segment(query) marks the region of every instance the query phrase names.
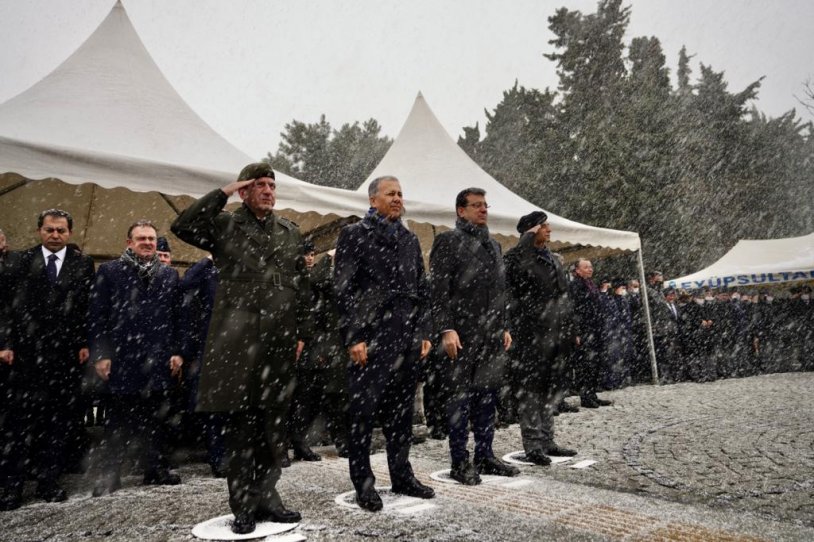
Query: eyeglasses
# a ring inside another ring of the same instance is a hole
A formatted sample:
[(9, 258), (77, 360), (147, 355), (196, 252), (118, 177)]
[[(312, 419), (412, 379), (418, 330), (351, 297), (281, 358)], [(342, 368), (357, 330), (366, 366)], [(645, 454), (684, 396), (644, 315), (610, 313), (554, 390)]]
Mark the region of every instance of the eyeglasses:
[(472, 207), (476, 209), (480, 209), (484, 208), (485, 209), (489, 209), (491, 206), (483, 202), (476, 202), (474, 203), (468, 203), (467, 202), (466, 207)]

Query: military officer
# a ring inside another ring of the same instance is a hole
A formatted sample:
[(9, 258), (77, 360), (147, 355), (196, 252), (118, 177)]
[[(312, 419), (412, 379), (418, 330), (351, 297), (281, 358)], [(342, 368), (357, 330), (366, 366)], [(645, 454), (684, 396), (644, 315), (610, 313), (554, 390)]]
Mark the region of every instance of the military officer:
[[(172, 230), (180, 239), (211, 253), (219, 274), (219, 282), (202, 366), (197, 410), (207, 412), (225, 412), (230, 414), (226, 442), (228, 458), (227, 473), (230, 507), (235, 516), (232, 531), (243, 534), (254, 531), (256, 521), (297, 522), (301, 514), (285, 508), (275, 487), (280, 475), (285, 436), (284, 422), (295, 380), (295, 361), (311, 331), (308, 276), (302, 259), (303, 241), (296, 225), (272, 212), (276, 199), (275, 173), (266, 162), (246, 165), (234, 182), (208, 193), (185, 210), (172, 225)], [(228, 198), (237, 192), (244, 202), (235, 212), (224, 211)]]

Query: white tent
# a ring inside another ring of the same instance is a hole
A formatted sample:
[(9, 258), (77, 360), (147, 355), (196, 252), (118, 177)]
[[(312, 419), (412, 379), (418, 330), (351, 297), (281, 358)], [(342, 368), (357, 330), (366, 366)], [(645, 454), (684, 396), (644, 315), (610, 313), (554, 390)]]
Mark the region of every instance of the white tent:
[[(463, 189), (472, 186), (486, 189), (489, 206), (489, 225), (491, 233), (516, 236), (516, 225), (519, 218), (527, 213), (541, 209), (515, 194), (484, 171), (462, 150), (446, 131), (431, 110), (420, 92), (408, 117), (390, 149), (358, 191), (366, 193), (371, 180), (382, 175), (394, 175), (402, 181), (408, 215), (414, 221), (454, 227), (456, 214), (454, 208), (455, 195)], [(566, 219), (546, 211), (552, 228), (552, 240), (561, 244), (600, 247), (615, 251), (638, 251), (641, 245), (638, 233), (594, 227)], [(412, 205), (410, 201), (433, 202), (440, 208), (440, 212)]]
[(665, 281), (668, 286), (685, 289), (702, 288), (706, 287), (713, 288), (741, 286), (767, 286), (793, 282), (814, 280), (814, 232), (805, 236), (789, 238), (762, 240), (739, 240), (735, 246), (721, 258), (708, 267), (689, 275)]
[[(241, 168), (253, 160), (221, 137), (184, 102), (161, 72), (142, 43), (122, 4), (117, 1), (109, 14), (89, 38), (54, 71), (21, 94), (0, 105), (0, 191), (4, 211), (0, 226), (14, 232), (10, 239), (20, 247), (31, 238), (31, 216), (48, 207), (60, 205), (72, 212), (80, 227), (75, 229), (75, 240), (89, 253), (103, 258), (123, 243), (120, 221), (135, 218), (155, 218), (164, 230), (178, 209), (189, 204), (189, 198), (172, 198), (173, 194), (197, 197), (234, 179)], [(354, 192), (316, 186), (279, 174), (278, 179), (277, 207), (309, 214), (313, 223), (315, 215), (360, 213), (367, 207), (367, 198)]]

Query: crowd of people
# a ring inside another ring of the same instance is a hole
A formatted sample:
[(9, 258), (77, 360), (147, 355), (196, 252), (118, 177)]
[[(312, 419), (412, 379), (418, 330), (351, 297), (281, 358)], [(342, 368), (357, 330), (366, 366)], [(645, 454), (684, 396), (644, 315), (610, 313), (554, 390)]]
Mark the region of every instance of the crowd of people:
[[(456, 226), (435, 238), (426, 268), (418, 238), (402, 224), (403, 198), (400, 180), (386, 175), (369, 185), (370, 208), (362, 220), (342, 229), (335, 248), (316, 261), (314, 248), (293, 223), (273, 213), (276, 184), (270, 166), (250, 163), (233, 183), (205, 195), (181, 213), (171, 228), (178, 238), (211, 254), (180, 275), (172, 266), (171, 248), (152, 223), (142, 219), (129, 227), (122, 257), (98, 266), (70, 242), (74, 220), (59, 208), (42, 211), (36, 225), (42, 243), (28, 250), (8, 253), (0, 231), (0, 426), (2, 430), (0, 511), (21, 507), (25, 480), (36, 479), (36, 496), (52, 503), (66, 500), (59, 476), (82, 470), (90, 449), (85, 424), (91, 411), (104, 421), (103, 437), (89, 455), (94, 498), (120, 489), (123, 468), (134, 460), (146, 486), (182, 483), (171, 462), (173, 448), (186, 433), (204, 441), (213, 475), (226, 478), (235, 534), (252, 533), (257, 521), (299, 522), (301, 514), (286, 508), (275, 486), (289, 460), (320, 461), (309, 445), (308, 432), (317, 416), (324, 416), (327, 437), (348, 464), (358, 506), (373, 512), (383, 507), (369, 459), (373, 427), (382, 428), (393, 492), (429, 500), (435, 492), (416, 478), (409, 461), (417, 391), (432, 437), (449, 439), (451, 478), (464, 485), (479, 485), (482, 475), (516, 476), (519, 470), (495, 457), (492, 447), (496, 427), (518, 421), (526, 461), (545, 467), (553, 456), (577, 455), (555, 441), (553, 416), (579, 409), (563, 399), (578, 394), (581, 408), (610, 406), (598, 392), (653, 379), (641, 288), (637, 280), (594, 281), (592, 261), (579, 258), (569, 270), (560, 255), (550, 250), (551, 226), (542, 210), (522, 217), (517, 224), (519, 242), (505, 253), (489, 233), (487, 193), (478, 187), (464, 190), (455, 198)], [(683, 292), (662, 288), (662, 275), (648, 274), (648, 296), (658, 368), (663, 382), (700, 381), (772, 371), (813, 369), (810, 287), (794, 289), (789, 300), (749, 291)], [(231, 213), (223, 209), (231, 195), (238, 193), (244, 204)]]

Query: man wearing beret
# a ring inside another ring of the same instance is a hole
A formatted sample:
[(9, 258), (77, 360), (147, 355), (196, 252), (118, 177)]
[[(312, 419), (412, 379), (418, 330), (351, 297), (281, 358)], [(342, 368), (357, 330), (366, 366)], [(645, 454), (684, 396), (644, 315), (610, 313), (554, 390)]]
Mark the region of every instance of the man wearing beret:
[[(441, 233), (435, 238), (430, 255), (432, 295), (432, 311), (435, 327), (441, 338), (441, 349), (436, 362), (442, 365), (436, 372), (447, 392), (446, 410), (452, 467), (450, 477), (465, 485), (475, 485), (481, 482), (479, 474), (516, 476), (519, 470), (498, 460), (492, 450), (497, 392), (503, 383), (505, 353), (511, 345), (506, 306), (504, 266), (499, 243), (489, 237), (487, 206), (484, 189), (468, 188), (459, 193), (455, 202), (457, 217), (455, 229)], [(475, 440), (474, 467), (467, 451), (467, 438), (470, 420)]]
[(512, 373), (518, 387), (518, 409), (523, 445), (528, 461), (545, 466), (551, 462), (547, 455), (572, 456), (577, 452), (558, 446), (554, 440), (553, 413), (563, 394), (560, 384), (564, 368), (575, 341), (571, 310), (568, 297), (568, 280), (558, 257), (546, 247), (552, 232), (545, 212), (536, 211), (522, 217), (516, 227), (522, 238), (517, 245), (505, 254), (506, 278), (510, 305), (510, 321), (516, 344), (512, 351)]
[(341, 337), (351, 359), (348, 372), (350, 401), (349, 412), (351, 427), (348, 449), (350, 476), (356, 492), (356, 503), (367, 511), (381, 511), (383, 503), (376, 490), (369, 455), (373, 423), (378, 418), (387, 441), (386, 448), (392, 489), (395, 493), (422, 498), (434, 498), (434, 490), (416, 479), (409, 461), (415, 391), (420, 368), (419, 363), (430, 351), (429, 295), (421, 250), (417, 237), (402, 224), (403, 196), (399, 180), (391, 176), (375, 178), (368, 187), (370, 208), (362, 221), (342, 229), (336, 244), (334, 282)]
[(156, 253), (160, 262), (165, 265), (172, 266), (172, 254), (169, 242), (167, 238), (163, 236), (158, 236), (156, 243)]
[[(280, 475), (285, 436), (285, 420), (295, 379), (295, 363), (304, 341), (310, 337), (311, 326), (308, 276), (303, 263), (303, 240), (295, 224), (272, 213), (277, 198), (274, 172), (267, 163), (254, 163), (245, 167), (235, 181), (202, 197), (183, 212), (172, 225), (172, 231), (182, 240), (211, 253), (220, 277), (201, 372), (197, 410), (205, 412), (224, 412), (229, 414), (226, 439), (228, 462), (226, 466), (230, 508), (236, 517), (231, 528), (236, 534), (254, 532), (256, 521), (298, 522), (301, 514), (286, 509), (275, 487)], [(223, 211), (228, 199), (237, 191), (244, 204), (233, 212)]]

